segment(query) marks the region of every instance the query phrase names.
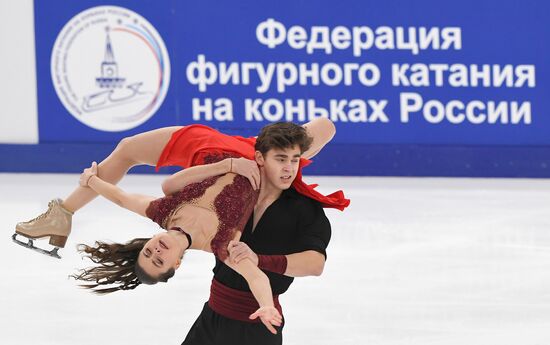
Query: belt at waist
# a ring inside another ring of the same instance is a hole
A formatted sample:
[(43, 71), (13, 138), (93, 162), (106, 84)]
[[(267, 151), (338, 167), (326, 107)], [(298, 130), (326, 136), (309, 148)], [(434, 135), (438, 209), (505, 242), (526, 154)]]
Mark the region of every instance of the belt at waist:
[[(215, 312), (225, 317), (235, 320), (254, 323), (260, 322), (260, 319), (250, 320), (249, 316), (255, 312), (259, 307), (258, 303), (251, 292), (243, 291), (230, 288), (217, 281), (216, 279), (213, 279), (211, 284), (210, 297), (208, 303), (209, 307)], [(273, 297), (274, 306), (282, 316), (282, 309), (278, 299), (278, 294)]]

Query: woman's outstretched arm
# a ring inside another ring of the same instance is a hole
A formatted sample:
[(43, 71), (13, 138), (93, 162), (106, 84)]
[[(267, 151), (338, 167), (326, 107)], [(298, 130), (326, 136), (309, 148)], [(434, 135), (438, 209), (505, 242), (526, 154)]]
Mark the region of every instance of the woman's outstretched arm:
[(157, 198), (151, 196), (131, 193), (126, 192), (120, 188), (114, 185), (104, 181), (95, 175), (88, 180), (88, 186), (100, 195), (120, 206), (147, 218), (146, 210), (150, 203)]
[(227, 158), (215, 163), (190, 167), (176, 173), (166, 178), (162, 184), (162, 189), (165, 195), (169, 195), (180, 190), (187, 185), (193, 183), (202, 181), (207, 178), (228, 173), (235, 173), (246, 177), (250, 182), (254, 190), (258, 189), (260, 184), (260, 173), (256, 161), (244, 158)]
[(146, 217), (146, 210), (150, 203), (157, 198), (145, 195), (127, 193), (117, 186), (103, 180), (97, 176), (97, 163), (93, 162), (91, 167), (84, 170), (80, 178), (80, 185), (83, 187), (88, 187), (92, 189), (97, 193), (116, 204), (140, 215)]
[(278, 311), (274, 306), (272, 291), (268, 277), (249, 259), (243, 260), (238, 263), (233, 263), (227, 258), (224, 263), (244, 277), (249, 286), (251, 291), (258, 303), (260, 307), (257, 311), (250, 316), (251, 320), (260, 317), (262, 322), (273, 334), (277, 333), (273, 325), (278, 326), (282, 325), (282, 317)]

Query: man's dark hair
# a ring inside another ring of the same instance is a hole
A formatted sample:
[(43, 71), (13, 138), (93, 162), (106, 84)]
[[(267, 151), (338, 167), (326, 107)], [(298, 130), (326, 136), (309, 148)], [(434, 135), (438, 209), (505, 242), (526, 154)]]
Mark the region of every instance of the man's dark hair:
[(257, 138), (255, 146), (255, 150), (261, 152), (263, 155), (272, 149), (287, 149), (296, 145), (299, 146), (301, 153), (303, 153), (309, 149), (313, 140), (307, 133), (306, 128), (291, 122), (280, 122), (276, 123), (270, 124), (262, 128)]

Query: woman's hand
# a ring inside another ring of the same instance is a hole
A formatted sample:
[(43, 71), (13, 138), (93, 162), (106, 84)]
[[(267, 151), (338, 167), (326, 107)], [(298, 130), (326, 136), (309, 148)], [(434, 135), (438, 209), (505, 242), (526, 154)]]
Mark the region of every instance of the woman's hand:
[(230, 241), (228, 245), (229, 258), (233, 263), (238, 263), (242, 260), (247, 258), (251, 260), (254, 264), (258, 267), (259, 259), (256, 253), (252, 251), (246, 243), (237, 241)]
[(268, 329), (272, 334), (277, 334), (276, 329), (272, 326), (278, 326), (278, 327), (282, 325), (282, 317), (276, 308), (272, 306), (265, 306), (259, 308), (256, 312), (249, 316), (251, 320), (255, 319), (260, 316), (261, 321)]
[(79, 181), (79, 185), (83, 187), (88, 187), (88, 183), (89, 179), (93, 176), (97, 176), (97, 172), (98, 168), (97, 169), (97, 164), (94, 160), (92, 163), (91, 167), (84, 169), (83, 172), (80, 177)]
[(230, 168), (229, 172), (235, 173), (243, 176), (247, 178), (250, 182), (254, 190), (260, 189), (260, 171), (257, 164), (255, 160), (251, 160), (244, 158), (230, 158)]

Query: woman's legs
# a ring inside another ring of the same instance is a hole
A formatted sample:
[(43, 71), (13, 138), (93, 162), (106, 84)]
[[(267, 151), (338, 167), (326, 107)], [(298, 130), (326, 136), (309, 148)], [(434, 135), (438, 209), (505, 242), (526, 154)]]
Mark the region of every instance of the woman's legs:
[[(155, 166), (165, 146), (170, 139), (172, 134), (183, 127), (178, 126), (167, 127), (146, 132), (122, 139), (113, 152), (98, 165), (98, 175), (104, 180), (113, 184), (118, 183), (131, 167), (138, 165), (148, 165)], [(90, 188), (78, 186), (63, 202), (62, 206), (69, 211), (74, 212), (78, 210), (94, 199), (98, 195)]]
[[(21, 222), (16, 225), (16, 232), (13, 236), (14, 241), (26, 247), (54, 257), (58, 257), (57, 248), (64, 247), (71, 231), (72, 223), (72, 214), (94, 199), (98, 195), (90, 188), (84, 188), (79, 186), (69, 195), (65, 201), (58, 199), (53, 200), (49, 203), (47, 211), (32, 220), (25, 222)], [(116, 185), (131, 167), (141, 164), (155, 165), (172, 134), (182, 127), (167, 127), (136, 135), (122, 140), (111, 154), (98, 165), (98, 173), (101, 178)], [(49, 243), (56, 247), (50, 251), (34, 246), (31, 240), (25, 243), (17, 239), (17, 234), (30, 239), (49, 237)]]

